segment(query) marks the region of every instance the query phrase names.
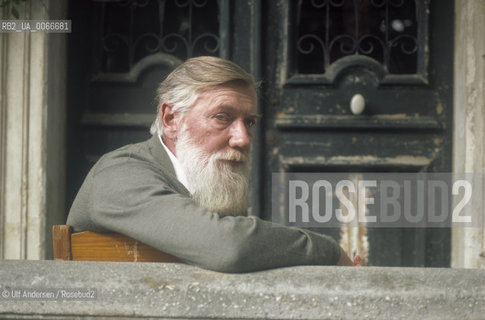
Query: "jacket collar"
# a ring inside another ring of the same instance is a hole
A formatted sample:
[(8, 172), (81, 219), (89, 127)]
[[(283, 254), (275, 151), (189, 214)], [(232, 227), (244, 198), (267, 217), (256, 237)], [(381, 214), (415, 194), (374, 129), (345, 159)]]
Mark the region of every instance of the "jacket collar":
[(162, 167), (165, 174), (172, 184), (177, 190), (179, 192), (190, 197), (190, 193), (177, 178), (174, 168), (169, 156), (161, 144), (159, 140), (158, 136), (154, 135), (148, 140), (148, 144), (150, 152), (159, 165)]

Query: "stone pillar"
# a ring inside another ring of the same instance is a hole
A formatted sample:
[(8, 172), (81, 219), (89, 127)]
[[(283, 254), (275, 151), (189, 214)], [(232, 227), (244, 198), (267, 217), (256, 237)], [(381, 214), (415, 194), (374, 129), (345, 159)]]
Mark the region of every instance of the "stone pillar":
[[(453, 171), (457, 173), (473, 173), (475, 177), (483, 178), (485, 171), (485, 146), (484, 142), (485, 132), (485, 2), (481, 0), (455, 0), (455, 53), (454, 130)], [(471, 216), (472, 211), (480, 216), (481, 220), (476, 227), (468, 228), (453, 228), (452, 233), (452, 267), (479, 268), (485, 268), (485, 231), (484, 227), (485, 207), (485, 199), (484, 195), (485, 187), (482, 179), (480, 183), (473, 191), (472, 200), (463, 214)]]
[[(22, 33), (0, 33), (0, 221), (0, 259), (42, 259), (49, 256), (51, 246), (49, 242), (51, 225), (55, 222), (63, 222), (64, 210), (64, 192), (65, 162), (64, 158), (65, 130), (66, 35), (62, 34), (20, 32)], [(27, 0), (17, 5), (12, 2), (0, 12), (1, 19), (16, 19), (11, 16), (12, 5), (20, 14), (20, 19), (33, 20), (62, 19), (66, 16), (66, 1), (45, 1)]]

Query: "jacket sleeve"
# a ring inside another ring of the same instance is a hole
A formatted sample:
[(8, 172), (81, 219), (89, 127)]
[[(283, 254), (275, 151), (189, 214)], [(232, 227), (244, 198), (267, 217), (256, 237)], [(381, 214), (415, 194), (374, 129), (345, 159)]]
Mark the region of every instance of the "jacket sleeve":
[(190, 198), (174, 191), (155, 168), (147, 164), (126, 163), (122, 166), (109, 166), (94, 174), (90, 190), (92, 201), (89, 210), (90, 218), (97, 227), (124, 234), (177, 257), (187, 263), (220, 272), (246, 272), (279, 267), (298, 265), (323, 265), (336, 264), (340, 256), (340, 248), (331, 237), (296, 228), (280, 226), (255, 217), (231, 216), (223, 216), (200, 207)]

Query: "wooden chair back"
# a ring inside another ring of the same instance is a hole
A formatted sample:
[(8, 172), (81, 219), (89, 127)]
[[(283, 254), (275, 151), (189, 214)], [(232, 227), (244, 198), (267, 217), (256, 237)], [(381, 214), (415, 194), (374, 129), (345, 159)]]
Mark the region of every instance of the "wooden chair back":
[(72, 233), (72, 227), (67, 225), (54, 225), (52, 229), (53, 237), (54, 260), (98, 261), (138, 262), (181, 262), (178, 258), (158, 250), (134, 239), (117, 233), (97, 233), (88, 231), (76, 233)]

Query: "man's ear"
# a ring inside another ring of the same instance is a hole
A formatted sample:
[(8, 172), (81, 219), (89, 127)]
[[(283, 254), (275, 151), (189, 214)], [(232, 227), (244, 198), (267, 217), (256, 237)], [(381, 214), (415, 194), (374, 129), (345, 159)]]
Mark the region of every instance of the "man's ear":
[(163, 133), (164, 137), (166, 137), (174, 141), (176, 137), (178, 121), (177, 116), (173, 109), (173, 105), (172, 103), (164, 101), (160, 107), (160, 115), (162, 123), (164, 129)]

